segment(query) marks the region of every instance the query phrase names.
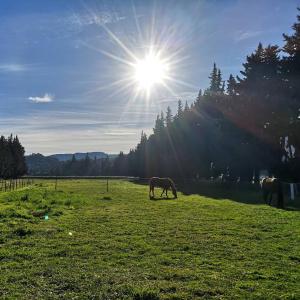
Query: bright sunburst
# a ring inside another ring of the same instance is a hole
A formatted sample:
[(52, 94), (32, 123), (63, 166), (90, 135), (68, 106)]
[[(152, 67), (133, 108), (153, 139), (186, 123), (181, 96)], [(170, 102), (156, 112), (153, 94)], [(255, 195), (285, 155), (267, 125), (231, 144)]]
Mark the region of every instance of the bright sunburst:
[(158, 84), (164, 84), (164, 80), (168, 77), (168, 66), (166, 62), (160, 58), (158, 54), (150, 52), (144, 59), (138, 60), (134, 66), (134, 80), (138, 83), (138, 88), (143, 89), (149, 92), (153, 85)]
[[(178, 41), (178, 36), (181, 36), (179, 25), (165, 23), (159, 30), (155, 28), (156, 23), (155, 10), (153, 8), (152, 19), (149, 25), (142, 28), (135, 13), (135, 8), (133, 4), (133, 8), (137, 31), (135, 40), (130, 36), (118, 36), (104, 24), (101, 25), (109, 38), (116, 46), (114, 51), (107, 51), (82, 42), (86, 46), (101, 53), (109, 58), (115, 63), (111, 68), (114, 79), (106, 84), (89, 91), (89, 93), (93, 93), (103, 89), (111, 89), (110, 98), (120, 95), (128, 97), (128, 102), (126, 108), (131, 106), (137, 100), (144, 100), (147, 106), (163, 95), (170, 95), (177, 98), (177, 93), (173, 90), (179, 86), (186, 86), (194, 89), (195, 87), (188, 83), (180, 79), (181, 73), (179, 71), (188, 56), (184, 55), (184, 47)], [(96, 13), (90, 12), (95, 17)], [(155, 105), (160, 105), (158, 101)]]

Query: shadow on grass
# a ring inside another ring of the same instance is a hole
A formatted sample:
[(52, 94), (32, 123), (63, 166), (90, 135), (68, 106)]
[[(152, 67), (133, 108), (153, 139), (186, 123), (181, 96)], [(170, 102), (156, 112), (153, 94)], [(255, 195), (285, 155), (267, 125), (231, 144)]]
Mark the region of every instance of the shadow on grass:
[(113, 199), (109, 196), (105, 196), (100, 199), (102, 200), (104, 200), (109, 201)]
[[(200, 181), (202, 182), (197, 182), (179, 183), (177, 186), (178, 190), (185, 195), (197, 194), (203, 196), (215, 199), (220, 200), (226, 199), (241, 203), (250, 204), (261, 205), (265, 205), (263, 198), (262, 192), (259, 184), (244, 183), (220, 182)], [(300, 210), (300, 203), (299, 198), (294, 200), (295, 201), (290, 201), (289, 196), (287, 191), (285, 191), (284, 199), (285, 203), (285, 206), (284, 210)], [(277, 202), (277, 195), (273, 194), (272, 206), (276, 206)]]
[(149, 199), (152, 201), (169, 200), (175, 200), (178, 198), (170, 197), (151, 197)]
[[(176, 184), (177, 190), (184, 195), (198, 195), (218, 200), (222, 200), (226, 199), (237, 202), (246, 204), (265, 205), (262, 194), (259, 184), (243, 183), (222, 182), (204, 181), (193, 182), (189, 181), (177, 181)], [(300, 201), (299, 197), (293, 201), (290, 201), (287, 189), (285, 191), (284, 199), (285, 201), (285, 210), (300, 210)], [(276, 206), (277, 200), (277, 195), (273, 195), (272, 206)], [(136, 184), (147, 185), (147, 183), (143, 181), (135, 181)], [(169, 200), (174, 198), (156, 198), (151, 200)], [(180, 195), (178, 198), (180, 199)]]

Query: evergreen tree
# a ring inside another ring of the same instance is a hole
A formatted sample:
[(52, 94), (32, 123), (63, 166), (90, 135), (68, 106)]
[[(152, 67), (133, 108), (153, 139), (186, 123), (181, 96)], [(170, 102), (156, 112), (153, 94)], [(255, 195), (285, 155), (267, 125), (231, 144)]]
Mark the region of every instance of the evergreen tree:
[(154, 134), (159, 134), (161, 128), (161, 124), (160, 117), (158, 114), (155, 122), (155, 125), (153, 129)]
[(225, 81), (222, 81), (221, 90), (220, 89), (221, 94), (224, 94), (225, 92)]
[(201, 103), (203, 99), (202, 90), (200, 89), (197, 96), (195, 101), (194, 104), (194, 108), (197, 110), (199, 110), (199, 108), (201, 105)]
[(236, 95), (236, 84), (237, 84), (235, 79), (231, 73), (227, 82), (227, 94), (230, 96)]
[(215, 93), (219, 91), (219, 87), (220, 87), (221, 80), (219, 76), (220, 76), (220, 72), (218, 70), (216, 66), (216, 63), (214, 63), (212, 72), (211, 73), (209, 77), (210, 81), (210, 85), (208, 91), (212, 93)]
[(262, 73), (264, 58), (264, 50), (261, 42), (258, 46), (257, 48), (254, 53), (253, 53), (246, 58), (246, 63), (243, 64), (244, 70), (239, 72), (245, 77), (243, 78), (237, 77), (238, 80), (240, 84), (239, 85), (239, 89), (246, 92), (255, 91), (257, 84), (259, 84), (263, 78), (263, 71)]
[(181, 100), (178, 100), (178, 104), (177, 115), (178, 118), (181, 118), (183, 114), (183, 105)]
[(171, 126), (173, 120), (172, 111), (171, 113), (171, 109), (168, 105), (166, 115), (166, 126), (169, 127)]
[(25, 153), (24, 149), (19, 141), (18, 137), (13, 137), (11, 134), (7, 139), (3, 136), (0, 137), (0, 178), (15, 178), (19, 177), (23, 175), (27, 172), (27, 168), (25, 160)]
[[(283, 34), (284, 40), (285, 40), (285, 44), (283, 48), (284, 51), (289, 54), (290, 57), (294, 59), (300, 59), (300, 14), (299, 16), (298, 14), (297, 19), (298, 22), (293, 24), (292, 29), (294, 30), (294, 34), (292, 35)], [(299, 13), (300, 12), (300, 8), (298, 8)]]
[(185, 103), (184, 113), (185, 112), (189, 111), (189, 108), (187, 100)]
[(222, 92), (223, 88), (223, 84), (222, 79), (221, 71), (222, 70), (218, 69), (217, 77), (216, 88), (216, 92)]
[(160, 121), (161, 131), (163, 131), (165, 124), (165, 122), (164, 113), (161, 111)]

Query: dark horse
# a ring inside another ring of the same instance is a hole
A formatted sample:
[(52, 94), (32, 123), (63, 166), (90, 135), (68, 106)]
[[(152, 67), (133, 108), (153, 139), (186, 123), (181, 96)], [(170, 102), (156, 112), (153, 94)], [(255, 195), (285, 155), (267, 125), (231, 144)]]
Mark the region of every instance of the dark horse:
[(274, 178), (266, 177), (261, 180), (261, 186), (262, 188), (264, 201), (269, 205), (271, 205), (272, 201), (272, 197), (273, 193), (277, 193), (277, 208), (284, 208), (284, 201), (282, 185), (281, 181), (277, 178)]
[(177, 198), (177, 193), (174, 182), (169, 178), (165, 178), (153, 177), (149, 180), (149, 195), (150, 199), (154, 198), (154, 189), (155, 187), (159, 187), (163, 189), (161, 196), (161, 198), (164, 192), (168, 198), (168, 190), (171, 189), (173, 194), (174, 198)]

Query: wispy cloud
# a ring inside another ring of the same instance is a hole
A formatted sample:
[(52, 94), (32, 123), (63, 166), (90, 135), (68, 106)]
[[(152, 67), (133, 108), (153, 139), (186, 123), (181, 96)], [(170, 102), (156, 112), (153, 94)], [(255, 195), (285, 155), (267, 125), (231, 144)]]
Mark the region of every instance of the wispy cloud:
[(54, 96), (50, 94), (46, 93), (45, 92), (44, 96), (40, 97), (39, 96), (31, 97), (33, 96), (29, 97), (28, 96), (28, 100), (29, 100), (35, 103), (48, 103), (53, 101), (54, 100)]
[(264, 33), (263, 32), (263, 31), (258, 30), (256, 31), (249, 30), (247, 31), (238, 31), (235, 38), (236, 41), (241, 41), (256, 37)]
[(0, 72), (20, 72), (28, 70), (28, 66), (27, 65), (17, 64), (0, 64)]
[(104, 135), (115, 136), (124, 136), (135, 135), (137, 134), (136, 130), (132, 131), (115, 131), (105, 132)]
[(93, 12), (89, 14), (75, 14), (71, 15), (68, 19), (69, 23), (80, 26), (95, 25), (102, 25), (119, 22), (120, 21), (125, 19), (126, 17), (125, 16), (121, 16), (118, 12), (102, 11), (97, 11), (99, 12)]

